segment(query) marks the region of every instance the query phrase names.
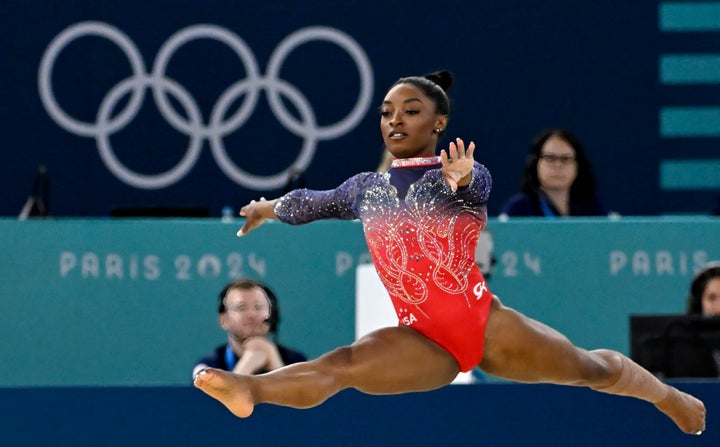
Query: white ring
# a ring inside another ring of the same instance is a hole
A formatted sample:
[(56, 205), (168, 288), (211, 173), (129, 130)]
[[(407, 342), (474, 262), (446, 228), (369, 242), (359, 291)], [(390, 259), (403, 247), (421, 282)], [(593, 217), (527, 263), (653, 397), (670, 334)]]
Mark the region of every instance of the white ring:
[[(318, 140), (332, 139), (346, 134), (358, 124), (368, 110), (372, 95), (373, 81), (371, 65), (362, 48), (348, 35), (336, 29), (320, 26), (301, 29), (284, 38), (271, 55), (265, 77), (260, 75), (256, 59), (247, 44), (239, 37), (225, 28), (205, 24), (186, 27), (173, 34), (161, 47), (155, 59), (152, 73), (148, 74), (139, 51), (133, 42), (120, 30), (104, 22), (79, 22), (65, 29), (52, 40), (42, 57), (38, 77), (38, 86), (42, 102), (52, 119), (66, 130), (79, 136), (95, 138), (102, 161), (117, 178), (134, 187), (145, 189), (156, 189), (171, 186), (183, 178), (197, 162), (205, 139), (209, 141), (212, 154), (221, 170), (235, 183), (256, 190), (281, 188), (287, 181), (291, 172), (305, 170), (313, 158)], [(120, 81), (107, 92), (98, 109), (95, 123), (88, 123), (69, 116), (58, 104), (53, 90), (52, 75), (59, 55), (72, 41), (87, 36), (98, 36), (108, 39), (123, 50), (131, 65), (133, 75)], [(360, 75), (360, 88), (357, 101), (346, 117), (329, 126), (318, 126), (314, 112), (306, 97), (293, 85), (278, 77), (282, 65), (289, 54), (299, 46), (314, 40), (328, 41), (344, 49), (353, 59)], [(176, 130), (190, 137), (186, 153), (175, 166), (159, 174), (140, 174), (126, 167), (114, 153), (109, 137), (127, 126), (138, 114), (144, 100), (146, 89), (151, 89), (158, 109), (167, 122)], [(239, 168), (228, 155), (222, 138), (239, 129), (248, 119), (256, 107), (261, 90), (266, 90), (269, 105), (275, 116), (286, 129), (305, 140), (297, 157), (285, 170), (269, 175), (256, 175)], [(229, 86), (218, 99), (206, 124), (195, 98), (176, 81), (167, 76), (166, 69), (172, 57), (183, 45), (198, 39), (215, 39), (233, 49), (245, 67), (246, 77)], [(299, 112), (300, 121), (289, 112), (281, 99), (281, 95), (286, 96)], [(224, 116), (241, 94), (245, 95), (243, 102), (228, 119)], [(175, 97), (187, 114), (179, 114), (167, 97), (168, 92)], [(129, 91), (130, 99), (121, 112), (114, 114), (114, 108)]]
[[(53, 39), (44, 54), (41, 61), (38, 82), (39, 91), (42, 103), (54, 121), (67, 130), (77, 135), (88, 137), (96, 137), (98, 130), (98, 123), (88, 123), (72, 118), (57, 104), (52, 85), (52, 76), (54, 65), (61, 51), (71, 42), (87, 35), (96, 35), (106, 38), (117, 45), (125, 54), (130, 62), (134, 78), (145, 76), (145, 66), (139, 51), (130, 39), (118, 29), (110, 25), (99, 22), (81, 22), (66, 29)], [(123, 127), (134, 118), (138, 111), (144, 98), (144, 89), (136, 89), (125, 109), (107, 126), (114, 132)]]

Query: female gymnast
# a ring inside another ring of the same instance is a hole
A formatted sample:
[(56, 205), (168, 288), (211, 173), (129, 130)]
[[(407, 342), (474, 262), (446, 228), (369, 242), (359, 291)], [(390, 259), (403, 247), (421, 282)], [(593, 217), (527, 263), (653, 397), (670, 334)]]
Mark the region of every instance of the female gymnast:
[(473, 158), (475, 145), (458, 138), (436, 156), (438, 140), (448, 123), (450, 105), (446, 92), (453, 82), (449, 72), (441, 71), (429, 75), (400, 78), (388, 90), (380, 108), (380, 127), (384, 143), (395, 159), (388, 173), (358, 173), (332, 191), (297, 189), (277, 199), (252, 201), (239, 211), (246, 219), (237, 236), (243, 236), (270, 218), (297, 225), (320, 219), (361, 219), (375, 267), (389, 293), (399, 319), (399, 326), (375, 330), (348, 346), (341, 347), (312, 360), (290, 365), (262, 375), (239, 375), (209, 367), (195, 376), (195, 386), (225, 405), (235, 416), (248, 417), (257, 404), (266, 403), (297, 408), (314, 407), (345, 388), (353, 388), (368, 394), (392, 394), (433, 390), (449, 384), (459, 372), (478, 367), (496, 377), (524, 383), (548, 383), (589, 387), (597, 391), (647, 400), (671, 419), (684, 433), (701, 434), (705, 427), (705, 407), (701, 401), (661, 381), (621, 353), (604, 349), (589, 351), (576, 347), (561, 333), (506, 306), (492, 294), (474, 262), (475, 244), (487, 221), (486, 206), (492, 181), (488, 170)]

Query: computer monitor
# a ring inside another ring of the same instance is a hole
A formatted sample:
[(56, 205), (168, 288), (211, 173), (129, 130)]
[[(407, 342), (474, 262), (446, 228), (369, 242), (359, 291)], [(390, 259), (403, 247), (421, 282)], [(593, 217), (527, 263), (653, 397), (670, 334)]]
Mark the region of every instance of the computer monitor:
[(684, 315), (630, 315), (630, 326), (631, 358), (657, 376), (663, 378), (716, 378), (720, 376), (720, 317), (708, 317)]

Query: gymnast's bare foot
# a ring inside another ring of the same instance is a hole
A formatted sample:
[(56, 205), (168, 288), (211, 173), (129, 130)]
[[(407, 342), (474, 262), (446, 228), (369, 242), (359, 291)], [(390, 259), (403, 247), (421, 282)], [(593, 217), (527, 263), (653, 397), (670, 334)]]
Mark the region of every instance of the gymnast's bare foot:
[(219, 401), (238, 417), (245, 418), (252, 414), (254, 407), (254, 403), (252, 395), (245, 376), (238, 375), (227, 371), (211, 368), (206, 368), (198, 373), (194, 380), (194, 385), (207, 394)]
[(694, 397), (672, 387), (669, 387), (668, 395), (662, 400), (654, 405), (673, 420), (680, 429), (686, 433), (700, 435), (705, 429), (705, 424), (706, 410), (704, 404), (699, 400)]

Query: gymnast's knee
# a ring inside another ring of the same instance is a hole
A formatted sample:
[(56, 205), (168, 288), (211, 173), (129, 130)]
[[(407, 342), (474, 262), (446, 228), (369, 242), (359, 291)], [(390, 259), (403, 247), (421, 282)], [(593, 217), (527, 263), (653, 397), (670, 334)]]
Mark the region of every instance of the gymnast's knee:
[(632, 385), (632, 383), (635, 378), (635, 372), (632, 366), (632, 361), (618, 352), (607, 349), (599, 349), (592, 352), (601, 357), (604, 372), (591, 388), (600, 391), (616, 394), (625, 394)]
[(627, 363), (624, 356), (616, 351), (605, 349), (599, 349), (590, 352), (600, 357), (601, 361), (597, 363), (598, 367), (595, 372), (592, 388), (598, 390), (609, 389), (613, 388), (624, 389), (627, 385), (626, 381), (630, 379), (629, 375), (631, 372), (627, 367)]
[(606, 384), (599, 383), (591, 388), (598, 391), (617, 395), (630, 396), (642, 399), (655, 404), (666, 398), (669, 388), (665, 385), (649, 372), (635, 363), (627, 357), (617, 352), (611, 351), (602, 351), (597, 353), (605, 359), (612, 379)]

